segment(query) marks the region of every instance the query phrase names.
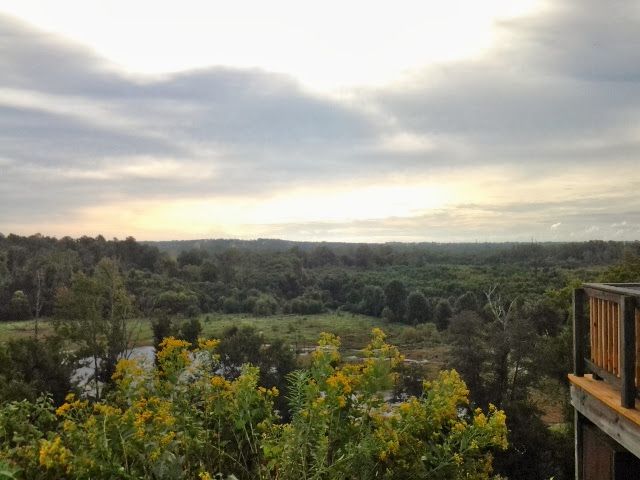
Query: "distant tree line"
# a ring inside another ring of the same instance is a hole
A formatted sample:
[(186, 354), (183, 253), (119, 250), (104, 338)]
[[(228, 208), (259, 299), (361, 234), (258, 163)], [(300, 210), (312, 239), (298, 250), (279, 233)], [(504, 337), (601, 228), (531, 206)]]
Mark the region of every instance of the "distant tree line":
[(132, 238), (107, 240), (101, 236), (57, 239), (38, 235), (26, 237), (11, 234), (0, 238), (0, 320), (15, 320), (53, 316), (57, 291), (70, 286), (73, 276), (80, 272), (90, 276), (104, 258), (112, 259), (124, 275), (125, 286), (133, 297), (133, 307), (138, 315), (149, 316), (158, 312), (188, 317), (207, 312), (249, 313), (260, 316), (278, 313), (314, 314), (329, 309), (340, 309), (412, 324), (434, 322), (442, 329), (463, 295), (480, 296), (491, 283), (499, 283), (514, 292), (528, 291), (540, 293), (549, 288), (558, 288), (566, 283), (565, 269), (587, 269), (618, 262), (625, 256), (640, 253), (640, 243), (607, 242), (520, 244), (359, 244), (289, 242), (276, 240), (232, 241), (225, 240), (143, 243)]

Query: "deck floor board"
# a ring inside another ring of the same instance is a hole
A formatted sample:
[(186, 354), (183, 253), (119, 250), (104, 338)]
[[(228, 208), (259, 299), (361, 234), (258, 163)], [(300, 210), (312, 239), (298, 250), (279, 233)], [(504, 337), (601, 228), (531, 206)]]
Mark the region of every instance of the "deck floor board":
[(630, 421), (640, 426), (640, 411), (636, 408), (626, 408), (621, 406), (621, 394), (620, 390), (605, 382), (600, 380), (594, 380), (592, 375), (586, 374), (582, 377), (578, 377), (569, 373), (568, 378), (572, 385), (583, 390), (587, 393), (596, 398), (609, 407)]

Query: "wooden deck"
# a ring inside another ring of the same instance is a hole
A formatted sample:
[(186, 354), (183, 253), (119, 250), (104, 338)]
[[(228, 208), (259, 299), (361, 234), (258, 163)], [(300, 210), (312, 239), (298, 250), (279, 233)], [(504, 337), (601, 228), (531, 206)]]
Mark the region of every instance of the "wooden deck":
[(592, 375), (587, 374), (582, 377), (569, 374), (568, 378), (571, 385), (571, 402), (575, 409), (614, 440), (636, 456), (640, 458), (640, 410), (633, 408), (626, 408), (621, 405), (620, 390), (602, 380), (594, 380)]
[[(640, 403), (637, 395), (640, 390), (640, 283), (626, 284), (593, 284), (589, 283), (573, 290), (573, 333), (574, 373), (569, 375), (571, 402), (575, 410), (574, 420), (576, 480), (625, 480), (638, 479), (640, 471)], [(632, 470), (626, 469), (625, 465), (631, 465)]]
[(640, 410), (633, 408), (626, 408), (621, 406), (620, 395), (619, 389), (614, 388), (613, 386), (603, 381), (593, 379), (593, 375), (587, 374), (581, 378), (569, 373), (568, 377), (571, 384), (594, 397), (626, 419), (634, 423), (640, 427)]
[[(637, 392), (640, 386), (640, 295), (636, 284), (622, 284), (618, 286), (607, 284), (586, 284), (581, 288), (574, 290), (574, 372), (578, 377), (589, 371), (613, 385), (619, 392), (622, 404), (627, 407), (634, 407)], [(632, 295), (626, 295), (632, 292), (637, 292)]]

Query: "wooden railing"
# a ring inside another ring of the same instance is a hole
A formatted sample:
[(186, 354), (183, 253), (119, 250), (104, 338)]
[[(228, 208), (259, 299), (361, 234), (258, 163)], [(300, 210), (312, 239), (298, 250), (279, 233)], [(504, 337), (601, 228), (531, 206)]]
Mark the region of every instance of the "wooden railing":
[(586, 370), (590, 370), (596, 378), (607, 382), (620, 389), (621, 395), (621, 405), (628, 408), (634, 408), (640, 374), (640, 303), (640, 284), (586, 284), (574, 291), (574, 372), (576, 376), (583, 376)]

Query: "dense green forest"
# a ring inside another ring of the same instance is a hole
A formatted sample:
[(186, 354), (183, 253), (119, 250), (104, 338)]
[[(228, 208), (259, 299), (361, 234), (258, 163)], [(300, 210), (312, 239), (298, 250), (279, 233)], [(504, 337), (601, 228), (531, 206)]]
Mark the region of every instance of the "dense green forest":
[[(0, 458), (10, 478), (82, 478), (211, 478), (204, 475), (233, 474), (241, 478), (353, 478), (348, 469), (361, 468), (372, 478), (489, 478), (490, 471), (512, 479), (573, 478), (573, 441), (564, 381), (569, 368), (571, 337), (569, 314), (571, 288), (583, 281), (630, 281), (640, 277), (640, 242), (461, 244), (364, 244), (221, 240), (138, 242), (134, 239), (24, 237), (0, 234), (0, 319), (8, 325), (20, 321), (34, 329), (27, 335), (6, 337), (0, 349), (0, 437), (4, 445)], [(139, 445), (133, 452), (100, 446), (86, 423), (131, 416), (131, 424), (114, 424), (118, 434), (136, 428), (137, 404), (158, 398), (154, 411), (175, 408), (171, 414), (189, 438), (175, 439), (176, 429), (151, 425), (148, 434), (167, 435), (166, 455)], [(198, 450), (211, 443), (209, 419), (185, 420), (186, 398), (199, 405), (230, 395), (209, 389), (218, 382), (220, 388), (245, 394), (260, 418), (245, 419), (242, 406), (216, 407), (217, 422), (229, 417), (243, 428), (262, 426), (264, 435), (240, 441), (232, 430), (219, 433), (216, 441), (227, 441), (229, 456), (204, 464)], [(323, 315), (368, 333), (373, 326), (389, 331), (389, 345), (378, 332), (368, 348), (351, 330), (343, 345), (327, 336), (311, 356), (292, 342), (296, 322), (321, 322)], [(360, 399), (381, 415), (388, 404), (377, 392), (389, 391), (402, 416), (358, 431), (348, 429), (331, 435), (336, 423), (303, 423), (318, 412), (316, 402), (342, 384), (324, 415), (364, 420), (355, 399)], [(121, 352), (145, 343), (133, 337), (134, 322), (147, 324), (159, 353), (153, 373), (121, 368)], [(205, 386), (190, 393), (183, 383), (191, 363), (216, 343)], [(93, 359), (96, 387), (82, 390), (71, 380), (79, 359)], [(424, 443), (423, 432), (407, 432), (402, 424), (427, 422), (430, 415), (445, 422), (436, 426), (438, 441)], [(468, 405), (460, 427), (455, 427), (455, 411), (443, 414), (437, 401), (449, 389), (453, 405)], [(303, 440), (314, 445), (299, 461), (313, 469), (303, 471), (285, 461)], [(92, 466), (72, 445), (89, 441), (103, 456)], [(506, 416), (506, 443), (502, 441), (499, 417), (488, 431), (482, 424), (495, 411)], [(360, 465), (345, 453), (356, 445), (369, 463)], [(463, 448), (464, 433), (476, 438), (476, 450)], [(217, 324), (217, 342), (207, 344), (205, 339)], [(251, 397), (260, 387), (280, 394)], [(140, 391), (133, 371), (151, 385)], [(346, 343), (354, 359), (340, 362)], [(117, 462), (128, 462), (126, 472), (114, 473)], [(269, 336), (263, 331), (264, 319), (272, 319)], [(434, 373), (434, 351), (443, 357)], [(549, 420), (550, 405), (555, 402), (555, 420)], [(383, 362), (378, 354), (384, 350), (391, 361)], [(328, 383), (320, 392), (311, 386)], [(81, 412), (71, 419), (66, 410)], [(279, 472), (275, 464), (289, 465)], [(313, 424), (314, 440), (308, 438)]]
[(401, 314), (383, 301), (384, 290), (392, 280), (398, 280), (408, 292), (422, 293), (434, 309), (440, 301), (447, 301), (453, 309), (460, 296), (470, 293), (479, 300), (490, 287), (497, 285), (506, 296), (540, 295), (549, 290), (561, 288), (574, 278), (593, 279), (603, 267), (621, 261), (625, 254), (638, 254), (640, 243), (606, 242), (526, 244), (339, 244), (259, 240), (253, 241), (217, 240), (140, 243), (131, 238), (124, 240), (85, 237), (57, 239), (38, 235), (28, 237), (0, 236), (0, 320), (13, 320), (53, 315), (55, 294), (60, 287), (68, 286), (75, 272), (91, 273), (102, 258), (115, 259), (124, 274), (127, 290), (134, 296), (137, 310), (146, 315), (159, 310), (186, 316), (215, 311), (265, 314), (277, 312), (316, 313), (326, 309), (340, 309), (377, 316), (387, 307), (390, 315)]

